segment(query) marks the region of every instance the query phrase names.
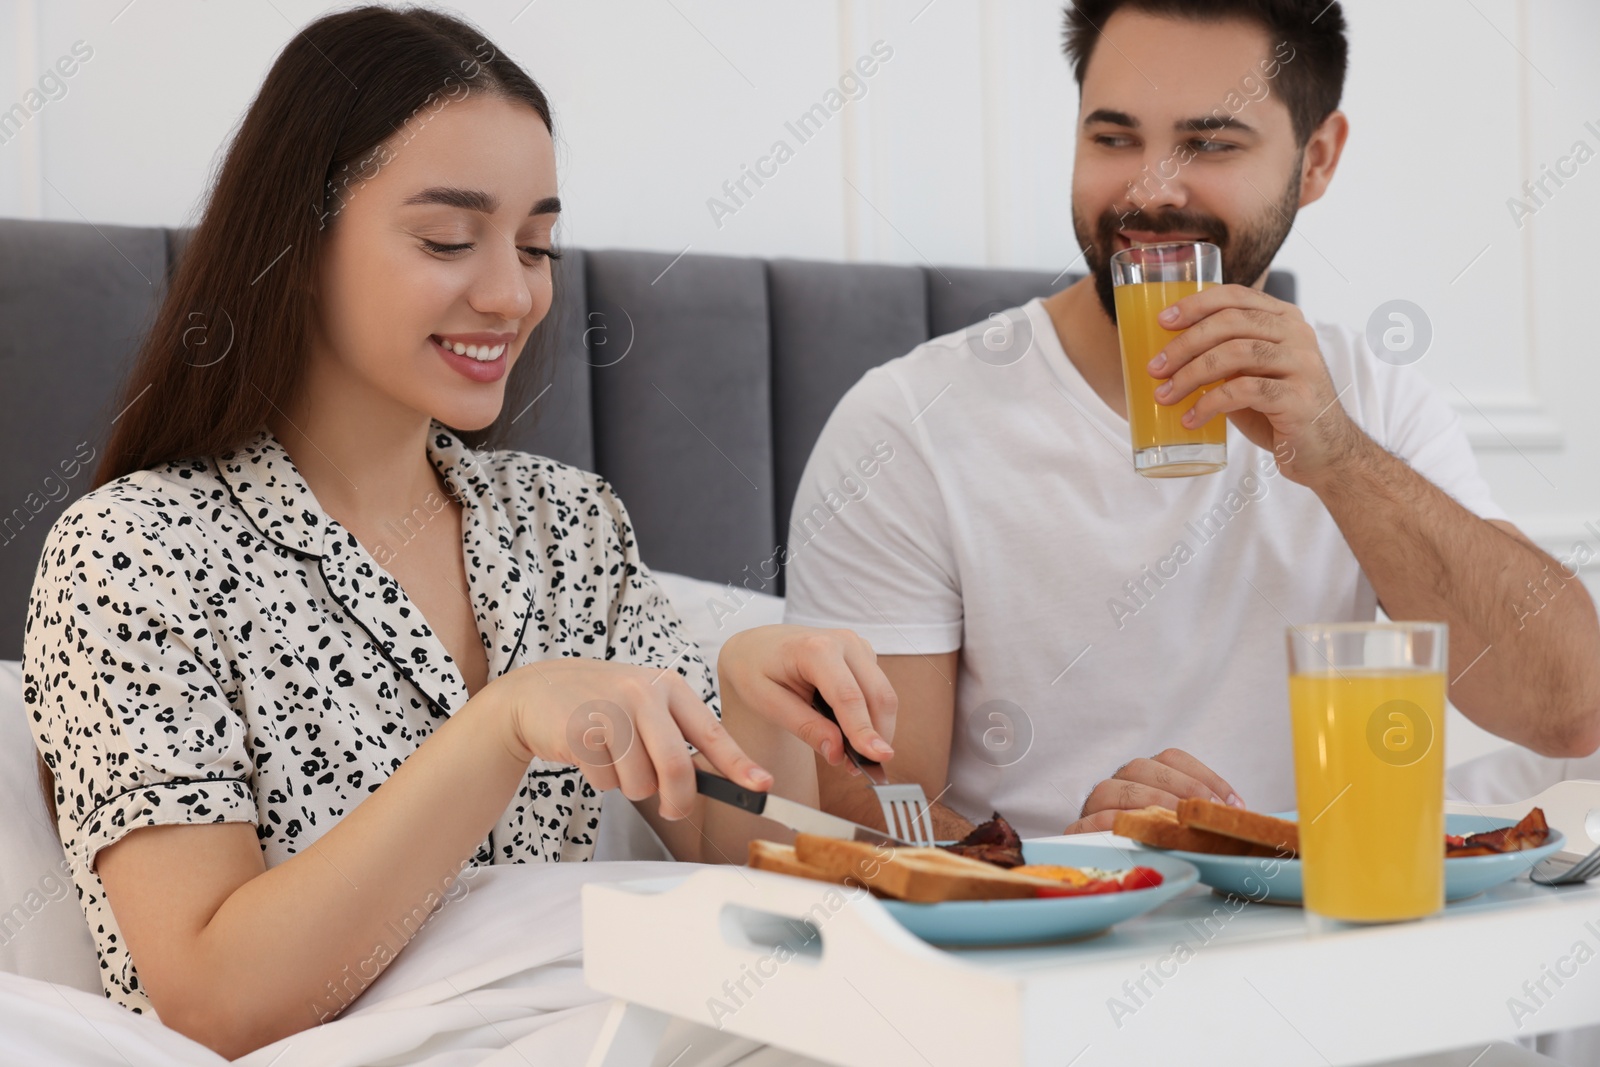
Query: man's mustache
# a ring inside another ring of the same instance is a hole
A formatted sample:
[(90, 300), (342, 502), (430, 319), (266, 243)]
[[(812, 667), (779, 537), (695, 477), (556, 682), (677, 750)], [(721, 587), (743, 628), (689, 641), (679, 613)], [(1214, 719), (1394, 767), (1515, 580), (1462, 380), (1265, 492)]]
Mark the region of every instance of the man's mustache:
[(1168, 212), (1160, 214), (1149, 214), (1138, 210), (1126, 213), (1110, 211), (1103, 213), (1099, 220), (1099, 235), (1103, 243), (1109, 247), (1112, 235), (1121, 230), (1139, 230), (1159, 235), (1172, 233), (1197, 234), (1220, 247), (1227, 242), (1227, 226), (1214, 217), (1182, 212)]

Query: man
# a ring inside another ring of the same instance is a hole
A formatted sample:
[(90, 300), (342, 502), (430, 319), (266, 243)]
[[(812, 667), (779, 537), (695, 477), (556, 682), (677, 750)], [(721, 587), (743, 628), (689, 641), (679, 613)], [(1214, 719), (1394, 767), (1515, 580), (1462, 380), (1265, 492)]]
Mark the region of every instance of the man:
[[(1090, 276), (993, 324), (931, 342), (867, 374), (840, 402), (813, 452), (794, 507), (800, 517), (862, 456), (887, 443), (894, 453), (871, 488), (792, 554), (788, 575), (788, 622), (852, 628), (871, 642), (899, 697), (887, 770), (893, 779), (915, 781), (960, 817), (1004, 812), (1025, 836), (1110, 828), (1115, 811), (1203, 796), (1266, 811), (1294, 806), (1283, 629), (1289, 624), (1389, 617), (1448, 622), (1450, 699), (1479, 725), (1546, 755), (1583, 755), (1600, 747), (1600, 624), (1582, 583), (1568, 581), (1536, 616), (1523, 609), (1530, 588), (1550, 588), (1561, 566), (1522, 535), (1490, 498), (1456, 416), (1415, 367), (1378, 362), (1353, 330), (1307, 323), (1298, 309), (1263, 292), (1267, 270), (1300, 208), (1321, 198), (1333, 178), (1349, 126), (1338, 105), (1347, 60), (1342, 11), (1323, 0), (1084, 0), (1066, 10), (1066, 49), (1081, 91), (1072, 191), (1074, 225)], [(1206, 476), (1152, 481), (1132, 470), (1108, 259), (1130, 243), (1204, 239), (1221, 246), (1225, 284), (1180, 300), (1162, 322), (1182, 334), (1147, 369), (1191, 423), (1228, 419), (1228, 468)], [(873, 793), (830, 759), (818, 762), (823, 807), (882, 825)], [(942, 809), (935, 829), (952, 837), (967, 823)], [(1012, 348), (985, 346), (983, 329), (1008, 331)]]

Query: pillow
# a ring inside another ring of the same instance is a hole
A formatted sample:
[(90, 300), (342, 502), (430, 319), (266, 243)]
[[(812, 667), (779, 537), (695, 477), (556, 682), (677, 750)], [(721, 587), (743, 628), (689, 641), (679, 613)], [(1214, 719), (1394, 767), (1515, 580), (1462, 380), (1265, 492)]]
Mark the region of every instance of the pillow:
[(782, 598), (727, 584), (722, 584), (656, 570), (654, 576), (689, 634), (696, 642), (707, 664), (714, 673), (722, 645), (735, 633), (758, 626), (783, 622), (784, 602)]
[(21, 663), (0, 660), (0, 970), (70, 986), (98, 995), (102, 992), (97, 955), (56, 830), (49, 820), (36, 769), (36, 748), (23, 705)]

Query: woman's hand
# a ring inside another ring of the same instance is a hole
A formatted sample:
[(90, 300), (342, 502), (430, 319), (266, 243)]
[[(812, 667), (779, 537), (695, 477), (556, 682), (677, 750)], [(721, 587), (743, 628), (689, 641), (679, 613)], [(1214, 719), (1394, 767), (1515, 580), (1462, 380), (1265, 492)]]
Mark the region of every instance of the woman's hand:
[[(861, 754), (881, 762), (894, 754), (889, 742), (893, 735), (898, 699), (870, 644), (852, 631), (771, 624), (736, 633), (722, 648), (717, 665), (724, 708), (734, 701), (755, 710), (769, 722), (795, 736), (836, 766), (844, 759), (842, 731)], [(819, 690), (838, 716), (838, 726), (812, 708), (812, 696)]]
[(531, 663), (498, 677), (478, 695), (490, 694), (506, 710), (507, 750), (526, 764), (534, 758), (577, 765), (597, 792), (618, 788), (633, 802), (661, 793), (660, 812), (665, 819), (678, 820), (693, 811), (697, 794), (693, 766), (685, 742), (693, 743), (723, 775), (751, 789), (764, 791), (772, 785), (772, 775), (751, 759), (675, 670), (575, 657)]
[(1111, 778), (1101, 781), (1089, 793), (1078, 820), (1064, 830), (1065, 835), (1110, 830), (1117, 812), (1155, 805), (1175, 809), (1179, 799), (1192, 797), (1221, 802), (1240, 807), (1245, 805), (1228, 783), (1198, 759), (1182, 750), (1170, 747), (1154, 757), (1135, 759), (1117, 770)]

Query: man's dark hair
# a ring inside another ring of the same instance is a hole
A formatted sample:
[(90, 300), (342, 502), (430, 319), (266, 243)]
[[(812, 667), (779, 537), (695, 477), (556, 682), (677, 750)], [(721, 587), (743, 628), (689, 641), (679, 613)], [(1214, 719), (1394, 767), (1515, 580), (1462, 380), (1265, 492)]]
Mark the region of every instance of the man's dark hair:
[(1072, 64), (1075, 79), (1081, 90), (1086, 68), (1101, 30), (1116, 11), (1126, 9), (1156, 15), (1210, 22), (1238, 20), (1256, 23), (1267, 32), (1271, 48), (1286, 42), (1293, 58), (1280, 63), (1277, 88), (1290, 114), (1297, 143), (1303, 147), (1319, 124), (1338, 107), (1347, 66), (1348, 50), (1345, 19), (1339, 3), (1326, 0), (1074, 0), (1064, 8), (1064, 51)]

